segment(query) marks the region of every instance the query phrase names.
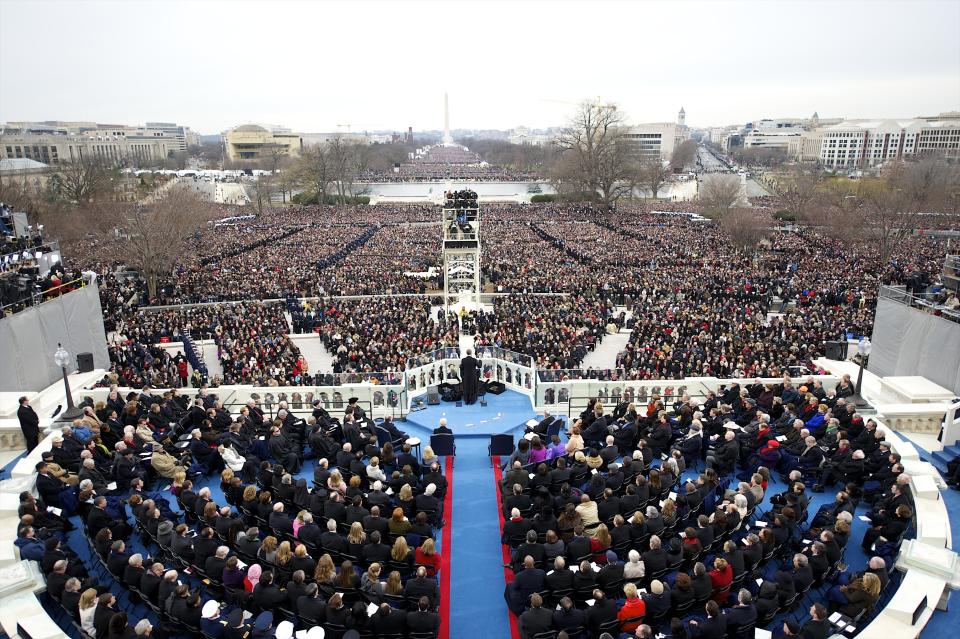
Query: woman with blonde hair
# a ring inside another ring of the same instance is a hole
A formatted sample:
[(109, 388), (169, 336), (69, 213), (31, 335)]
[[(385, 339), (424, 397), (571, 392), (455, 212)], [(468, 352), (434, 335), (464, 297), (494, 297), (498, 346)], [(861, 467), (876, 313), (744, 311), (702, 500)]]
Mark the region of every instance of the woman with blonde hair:
[(601, 523), (594, 529), (594, 533), (590, 540), (591, 553), (593, 553), (594, 561), (599, 564), (606, 564), (606, 552), (611, 548), (612, 540), (608, 528), (604, 523)]
[(290, 542), (285, 540), (278, 545), (274, 562), (277, 566), (286, 567), (289, 563), (293, 556), (293, 554)]
[(327, 481), (327, 487), (329, 491), (334, 491), (343, 494), (346, 492), (347, 486), (343, 479), (342, 475), (338, 469), (334, 469), (331, 473)]
[(276, 559), (278, 548), (278, 541), (276, 537), (269, 535), (263, 541), (257, 554), (258, 558), (270, 563), (276, 563)]
[(290, 569), (294, 571), (298, 570), (303, 571), (305, 575), (309, 575), (313, 574), (316, 567), (316, 562), (309, 554), (305, 545), (299, 543), (294, 550), (293, 557), (290, 561)]
[(392, 571), (389, 575), (386, 583), (383, 589), (384, 593), (393, 596), (399, 596), (403, 594), (403, 586), (401, 574), (397, 571)]
[(292, 523), (293, 533), (294, 537), (297, 537), (299, 529), (305, 525), (304, 517), (308, 510), (300, 510), (297, 514)]
[(571, 429), (568, 441), (565, 446), (565, 449), (568, 455), (572, 455), (584, 448), (584, 441), (581, 435), (581, 430), (579, 426), (574, 425)]
[(234, 477), (234, 472), (229, 468), (225, 468), (220, 475), (220, 480), (221, 490), (225, 496), (228, 491)]
[(847, 602), (839, 607), (839, 612), (854, 619), (863, 612), (868, 612), (873, 609), (879, 598), (881, 583), (876, 574), (867, 571), (863, 576), (840, 588), (840, 594)]
[(322, 584), (327, 585), (331, 584), (336, 574), (336, 570), (334, 562), (329, 554), (325, 553), (320, 558), (317, 564), (314, 574), (314, 581), (318, 584)]
[(442, 559), (440, 554), (436, 553), (435, 543), (433, 539), (428, 538), (416, 549), (414, 561), (416, 565), (421, 565), (425, 566), (429, 577), (435, 577), (440, 568)]
[(367, 597), (372, 602), (377, 604), (382, 603), (383, 597), (383, 583), (379, 580), (382, 569), (380, 563), (374, 562), (370, 564), (367, 570), (361, 577), (360, 589)]
[(413, 557), (405, 538), (401, 536), (396, 539), (391, 549), (391, 559), (395, 562), (400, 562), (405, 563), (409, 566), (412, 566), (413, 561)]
[(661, 507), (661, 517), (666, 528), (673, 525), (677, 518), (677, 511), (676, 504), (671, 498), (664, 501)]
[(174, 471), (170, 491), (176, 496), (178, 496), (184, 484), (187, 480), (186, 475), (186, 470), (181, 467)]
[(433, 461), (437, 460), (437, 457), (431, 446), (428, 445), (424, 448), (423, 453), (422, 466), (428, 468)]
[[(408, 517), (413, 517), (415, 510), (415, 499), (410, 484), (404, 484), (402, 485), (398, 494), (398, 501), (401, 511)], [(399, 534), (406, 534), (405, 530)], [(396, 531), (391, 529), (392, 533)]]
[(80, 624), (83, 630), (91, 637), (96, 636), (96, 630), (94, 626), (94, 618), (98, 601), (98, 595), (96, 589), (92, 588), (88, 588), (81, 594), (78, 605), (79, 611)]
[(386, 475), (379, 464), (379, 458), (375, 456), (370, 458), (368, 466), (366, 468), (367, 477), (370, 482), (377, 481), (385, 482), (387, 479)]
[(360, 522), (354, 522), (351, 526), (348, 534), (347, 541), (350, 555), (358, 558), (362, 556), (363, 548), (367, 540), (367, 536)]

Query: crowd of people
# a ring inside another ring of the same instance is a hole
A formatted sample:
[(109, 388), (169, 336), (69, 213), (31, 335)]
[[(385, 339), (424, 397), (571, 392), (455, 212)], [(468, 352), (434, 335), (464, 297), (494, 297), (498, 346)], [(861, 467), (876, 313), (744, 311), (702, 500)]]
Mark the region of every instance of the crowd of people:
[[(504, 472), (499, 489), (504, 518), (502, 537), (514, 575), (503, 593), (525, 639), (547, 632), (649, 638), (660, 632), (677, 639), (753, 636), (753, 627), (781, 631), (781, 635), (825, 639), (834, 632), (828, 617), (836, 611), (860, 625), (874, 612), (891, 576), (897, 549), (914, 517), (909, 475), (873, 420), (862, 417), (848, 400), (854, 389), (848, 377), (829, 390), (811, 379), (801, 383), (785, 376), (779, 384), (730, 385), (701, 403), (685, 397), (669, 408), (655, 395), (646, 406), (620, 404), (611, 409), (594, 400), (569, 426), (565, 443), (550, 415), (530, 424), (511, 455), (502, 461)], [(870, 521), (859, 543), (869, 562), (861, 567), (843, 564), (856, 512)], [(832, 490), (839, 485), (834, 501), (813, 508), (811, 494)], [(772, 488), (778, 477), (783, 479), (783, 491)], [(769, 627), (780, 614), (783, 627)]]
[(408, 161), (401, 163), (390, 169), (367, 169), (360, 175), (361, 181), (374, 182), (417, 182), (447, 180), (474, 182), (505, 181), (528, 181), (541, 180), (543, 176), (533, 171), (520, 171), (506, 167), (488, 164), (477, 154), (462, 146), (450, 146), (437, 145), (428, 147)]
[[(477, 332), (477, 344), (497, 346), (534, 357), (541, 368), (575, 369), (610, 328), (631, 330), (629, 341), (615, 362), (623, 379), (673, 379), (688, 376), (776, 376), (794, 366), (812, 367), (812, 361), (824, 353), (824, 342), (871, 333), (877, 285), (935, 281), (945, 249), (941, 241), (920, 235), (906, 238), (884, 265), (874, 243), (845, 241), (813, 229), (774, 232), (755, 249), (739, 249), (719, 226), (689, 213), (681, 203), (627, 204), (610, 211), (591, 204), (483, 204), (481, 219), (483, 286), (500, 294), (480, 325), (469, 318), (466, 332)], [(284, 334), (318, 332), (336, 359), (336, 371), (401, 371), (405, 361), (454, 342), (457, 336), (430, 316), (431, 295), (441, 293), (439, 212), (427, 206), (376, 205), (348, 207), (289, 207), (211, 228), (185, 240), (183, 260), (151, 300), (144, 282), (131, 273), (112, 271), (104, 260), (111, 244), (85, 246), (74, 260), (101, 272), (101, 301), (106, 331), (126, 337), (115, 359), (124, 379), (157, 383), (172, 381), (169, 361), (158, 367), (148, 347), (186, 330), (195, 337), (214, 334), (214, 324), (198, 310), (144, 312), (146, 305), (284, 299), (291, 320), (287, 327), (277, 318), (257, 339), (265, 356), (284, 369), (277, 375), (247, 371), (230, 355), (231, 380), (310, 383)], [(334, 296), (374, 296), (357, 301)]]
[[(272, 422), (253, 399), (233, 415), (205, 388), (192, 404), (173, 390), (157, 396), (148, 390), (123, 397), (113, 389), (102, 407), (83, 402), (84, 417), (62, 433), (37, 464), (37, 499), (29, 492), (22, 493), (16, 544), (23, 558), (37, 560), (47, 580), (46, 594), (62, 607), (74, 625), (92, 639), (156, 636), (261, 637), (292, 638), (294, 629), (340, 639), (352, 631), (367, 637), (404, 636), (407, 631), (435, 636), (439, 628), (441, 556), (435, 541), (444, 523), (444, 500), (448, 487), (444, 471), (429, 447), (416, 456), (405, 435), (389, 420), (376, 425), (352, 399), (339, 417), (332, 416), (317, 403), (309, 420), (295, 418), (284, 402)], [(90, 549), (89, 560), (71, 546), (67, 532), (80, 528)], [(304, 463), (312, 465), (312, 482), (302, 474)]]

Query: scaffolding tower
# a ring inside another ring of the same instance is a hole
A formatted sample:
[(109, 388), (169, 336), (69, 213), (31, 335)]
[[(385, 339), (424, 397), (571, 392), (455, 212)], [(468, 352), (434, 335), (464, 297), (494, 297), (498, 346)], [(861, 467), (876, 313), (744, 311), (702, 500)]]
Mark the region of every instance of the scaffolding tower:
[(445, 195), (442, 214), (443, 261), (444, 279), (444, 312), (457, 311), (462, 307), (472, 310), (479, 309), (481, 300), (480, 229), (480, 211), (477, 200), (477, 194), (469, 189), (458, 191), (448, 191)]

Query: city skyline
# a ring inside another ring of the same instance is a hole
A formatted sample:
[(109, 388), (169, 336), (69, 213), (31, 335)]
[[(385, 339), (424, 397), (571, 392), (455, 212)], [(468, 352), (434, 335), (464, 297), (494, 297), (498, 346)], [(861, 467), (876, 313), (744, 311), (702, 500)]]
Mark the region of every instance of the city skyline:
[[(617, 103), (631, 122), (672, 122), (683, 105), (693, 128), (738, 124), (762, 117), (785, 117), (902, 118), (933, 115), (960, 108), (960, 0), (909, 3), (881, 2), (593, 3), (589, 15), (570, 3), (448, 3), (437, 13), (438, 3), (174, 2), (137, 2), (138, 11), (119, 11), (130, 3), (0, 0), (0, 57), (7, 62), (0, 78), (0, 121), (79, 120), (132, 124), (161, 120), (178, 122), (207, 135), (245, 123), (260, 122), (283, 125), (295, 131), (442, 130), (444, 92), (449, 92), (451, 130), (561, 127), (581, 100), (596, 99)], [(36, 48), (30, 24), (42, 21), (49, 46)], [(232, 43), (258, 42), (258, 46), (232, 50)], [(492, 5), (503, 11), (480, 11)], [(466, 43), (462, 54), (452, 47)]]

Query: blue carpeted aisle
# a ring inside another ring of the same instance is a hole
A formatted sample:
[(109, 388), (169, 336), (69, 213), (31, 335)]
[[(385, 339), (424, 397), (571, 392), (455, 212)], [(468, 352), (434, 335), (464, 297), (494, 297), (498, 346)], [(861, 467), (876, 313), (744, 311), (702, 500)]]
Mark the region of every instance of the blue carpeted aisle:
[(453, 505), (451, 607), (451, 637), (467, 639), (509, 639), (510, 635), (508, 612), (502, 595), (504, 586), (497, 503), (493, 474), (487, 455), (487, 440), (471, 438), (458, 442)]

